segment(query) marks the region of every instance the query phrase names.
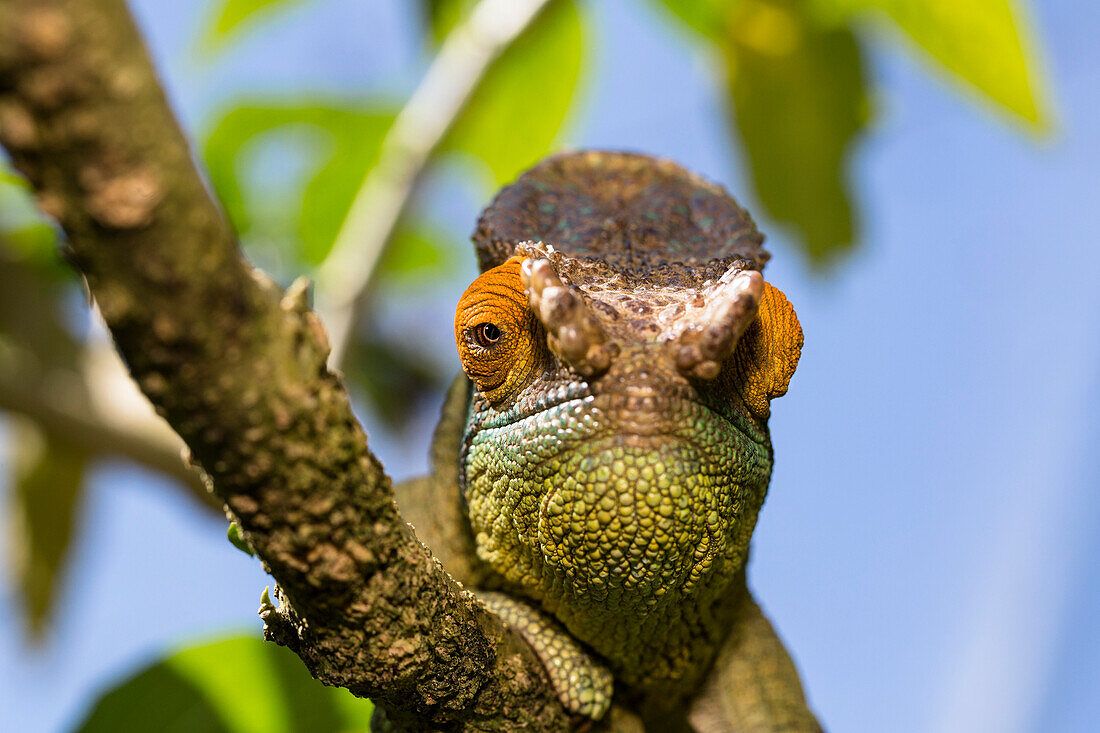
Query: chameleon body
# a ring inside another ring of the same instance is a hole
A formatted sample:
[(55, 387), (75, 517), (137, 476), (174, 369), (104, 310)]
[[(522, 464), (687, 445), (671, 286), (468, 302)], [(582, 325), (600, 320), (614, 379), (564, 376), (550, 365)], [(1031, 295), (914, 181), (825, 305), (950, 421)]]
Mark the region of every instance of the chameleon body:
[(474, 237), (482, 274), (459, 301), (455, 336), (465, 373), (451, 390), (433, 448), (433, 475), (399, 488), (401, 510), (451, 573), (471, 587), (485, 589), (486, 604), (518, 629), (538, 651), (564, 704), (580, 716), (601, 718), (613, 698), (654, 722), (687, 709), (691, 725), (701, 730), (818, 730), (789, 658), (746, 588), (744, 571), (750, 540), (771, 474), (773, 453), (767, 426), (770, 400), (785, 392), (803, 341), (793, 308), (759, 273), (768, 257), (752, 219), (725, 191), (669, 162), (626, 153), (582, 152), (551, 157), (504, 189), (482, 216)]

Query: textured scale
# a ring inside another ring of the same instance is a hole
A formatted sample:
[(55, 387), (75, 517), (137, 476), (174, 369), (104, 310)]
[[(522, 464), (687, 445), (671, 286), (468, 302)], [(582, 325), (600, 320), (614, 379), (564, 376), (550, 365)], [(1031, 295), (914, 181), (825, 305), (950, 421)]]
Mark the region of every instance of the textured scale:
[[(496, 569), (510, 585), (541, 601), (570, 631), (613, 660), (617, 674), (630, 684), (654, 690), (671, 685), (690, 686), (722, 633), (722, 609), (707, 610), (708, 619), (694, 617), (697, 610), (684, 600), (696, 594), (716, 599), (744, 560), (757, 509), (762, 501), (770, 471), (769, 446), (751, 440), (699, 404), (663, 396), (584, 395), (570, 399), (566, 389), (562, 401), (548, 406), (544, 399), (521, 400), (515, 408), (470, 435), (466, 465), (466, 497), (480, 557)], [(485, 414), (475, 407), (474, 423)]]
[(613, 682), (611, 673), (556, 622), (527, 604), (500, 593), (482, 592), (477, 595), (486, 606), (518, 631), (529, 642), (544, 665), (565, 706), (574, 713), (595, 719), (601, 718), (611, 705)]
[(482, 271), (499, 264), (512, 256), (515, 243), (541, 240), (573, 258), (591, 257), (621, 270), (670, 263), (700, 264), (713, 260), (746, 259), (753, 269), (761, 269), (769, 257), (762, 247), (763, 238), (750, 217), (721, 187), (691, 173), (672, 162), (637, 154), (585, 151), (551, 157), (505, 188), (481, 217), (474, 238)]

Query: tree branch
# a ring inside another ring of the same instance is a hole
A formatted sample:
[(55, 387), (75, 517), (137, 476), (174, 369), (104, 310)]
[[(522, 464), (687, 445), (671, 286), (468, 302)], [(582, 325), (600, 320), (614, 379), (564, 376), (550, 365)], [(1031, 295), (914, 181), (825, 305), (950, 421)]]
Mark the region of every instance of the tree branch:
[(458, 118), (493, 61), (536, 19), (551, 0), (481, 0), (468, 17), (449, 33), (425, 75), (382, 142), (378, 159), (355, 197), (328, 257), (317, 272), (317, 308), (327, 325), (332, 343), (331, 365), (340, 366), (356, 327), (358, 314), (372, 274), (413, 193), (416, 183), (433, 153)]
[(0, 0), (0, 140), (36, 189), (41, 207), (64, 226), (74, 263), (83, 272), (118, 347), (144, 394), (182, 437), (281, 589), (285, 601), (271, 632), (296, 650), (319, 680), (380, 700), (391, 710), (415, 713), (435, 727), (563, 729), (569, 724), (530, 649), (444, 572), (398, 515), (389, 479), (368, 447), (338, 378), (327, 369), (328, 341), (300, 282), (284, 293), (241, 258), (225, 219), (206, 194), (123, 0)]

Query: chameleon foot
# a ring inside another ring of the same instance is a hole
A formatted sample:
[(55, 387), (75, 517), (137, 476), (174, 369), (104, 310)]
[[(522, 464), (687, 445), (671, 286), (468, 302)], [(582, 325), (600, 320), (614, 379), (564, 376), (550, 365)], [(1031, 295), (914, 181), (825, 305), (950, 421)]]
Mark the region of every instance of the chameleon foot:
[(611, 703), (613, 687), (612, 673), (589, 653), (554, 620), (524, 603), (501, 593), (477, 592), (477, 596), (484, 604), (518, 632), (534, 650), (547, 672), (559, 700), (571, 712), (598, 720), (606, 713)]

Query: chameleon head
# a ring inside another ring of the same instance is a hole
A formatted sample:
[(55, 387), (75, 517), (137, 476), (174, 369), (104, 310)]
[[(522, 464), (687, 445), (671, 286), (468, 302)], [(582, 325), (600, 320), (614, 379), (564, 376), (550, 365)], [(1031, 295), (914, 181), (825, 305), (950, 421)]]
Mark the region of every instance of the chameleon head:
[[(545, 244), (521, 243), (513, 257), (483, 273), (463, 295), (456, 312), (456, 339), (463, 367), (476, 388), (464, 448), (464, 492), (480, 556), (517, 589), (541, 602), (569, 626), (590, 623), (585, 607), (635, 620), (686, 597), (719, 593), (741, 567), (771, 472), (771, 448), (766, 425), (770, 400), (785, 392), (802, 344), (801, 328), (786, 298), (743, 261), (715, 261), (704, 266), (664, 263), (657, 269), (615, 267), (599, 259), (570, 257)], [(582, 639), (586, 630), (570, 628)]]

